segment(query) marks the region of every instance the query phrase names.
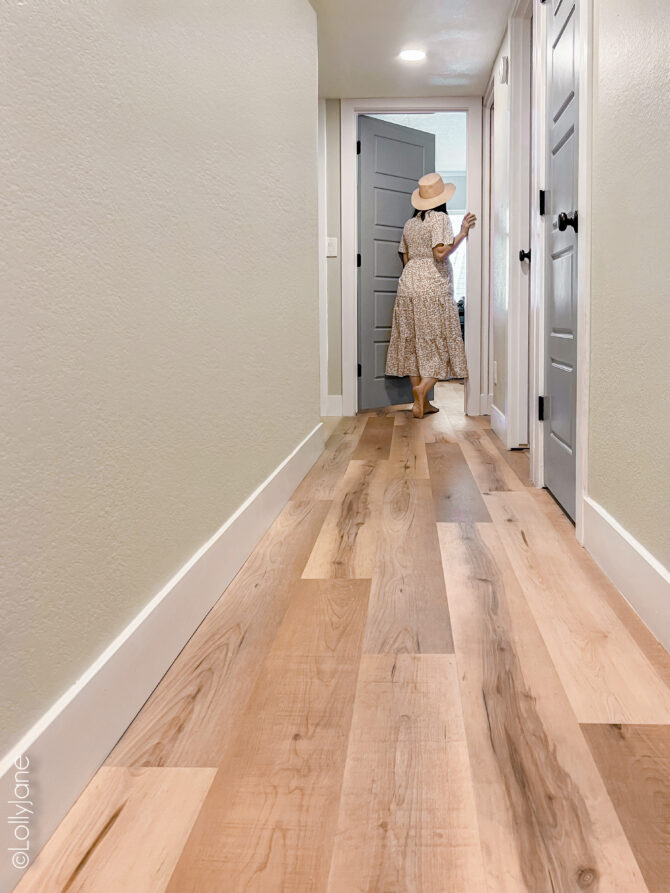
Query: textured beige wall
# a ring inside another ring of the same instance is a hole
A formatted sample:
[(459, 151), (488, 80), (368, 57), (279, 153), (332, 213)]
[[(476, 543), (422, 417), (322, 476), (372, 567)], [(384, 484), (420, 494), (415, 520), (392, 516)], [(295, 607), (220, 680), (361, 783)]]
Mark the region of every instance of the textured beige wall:
[(509, 136), (510, 119), (509, 86), (500, 83), (498, 72), (500, 59), (503, 55), (509, 55), (509, 39), (506, 33), (493, 69), (495, 73), (494, 90), (494, 135), (492, 213), (492, 274), (493, 300), (492, 315), (494, 360), (497, 364), (497, 381), (493, 388), (493, 403), (505, 416), (507, 403), (507, 328), (509, 297)]
[(340, 99), (326, 100), (326, 120), (327, 216), (327, 236), (338, 238), (338, 256), (327, 260), (328, 320), (328, 394), (342, 395), (341, 324), (342, 296), (341, 291), (341, 233), (340, 214), (341, 210), (340, 177)]
[(664, 0), (595, 0), (595, 36), (594, 109), (590, 406), (588, 487), (591, 496), (666, 566), (670, 567), (670, 368), (668, 341), (670, 330), (670, 266), (667, 259), (670, 240), (670, 178), (668, 174), (668, 146), (670, 142), (670, 5)]
[(12, 744), (85, 669), (161, 587), (318, 423), (318, 310), (316, 198), (317, 70), (315, 13), (306, 0), (106, 0), (66, 3), (8, 1), (0, 11), (3, 124), (0, 133), (4, 358), (3, 382), (9, 433), (3, 476), (3, 646), (0, 652), (2, 750)]

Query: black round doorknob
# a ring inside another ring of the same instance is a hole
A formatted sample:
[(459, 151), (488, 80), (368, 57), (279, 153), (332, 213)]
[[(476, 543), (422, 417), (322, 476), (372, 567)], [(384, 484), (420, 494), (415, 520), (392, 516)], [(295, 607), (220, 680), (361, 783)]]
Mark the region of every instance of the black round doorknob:
[(519, 253), (519, 260), (522, 262), (526, 260), (530, 262), (531, 258), (531, 252), (529, 249), (528, 251), (520, 250)]
[(558, 218), (558, 229), (562, 232), (566, 231), (568, 226), (572, 226), (576, 234), (578, 231), (578, 214), (576, 211), (571, 214), (564, 212), (559, 213)]

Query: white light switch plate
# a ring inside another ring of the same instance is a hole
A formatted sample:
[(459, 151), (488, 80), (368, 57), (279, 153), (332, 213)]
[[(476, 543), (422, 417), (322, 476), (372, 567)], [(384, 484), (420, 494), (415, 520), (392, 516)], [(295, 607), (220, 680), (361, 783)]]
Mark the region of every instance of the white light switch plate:
[(338, 253), (338, 241), (337, 237), (327, 237), (327, 246), (326, 257), (337, 257)]

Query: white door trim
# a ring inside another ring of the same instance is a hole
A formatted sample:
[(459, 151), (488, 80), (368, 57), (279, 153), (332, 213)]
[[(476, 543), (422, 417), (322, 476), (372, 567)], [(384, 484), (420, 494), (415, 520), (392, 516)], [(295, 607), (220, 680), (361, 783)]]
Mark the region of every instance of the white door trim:
[(482, 235), (482, 326), (481, 351), (481, 414), (492, 414), (493, 392), (493, 331), (491, 323), (492, 317), (491, 266), (491, 189), (492, 185), (491, 152), (492, 146), (491, 115), (494, 99), (494, 78), (492, 74), (483, 98), (482, 119), (482, 215), (481, 219)]
[(544, 427), (537, 417), (538, 397), (544, 393), (544, 309), (546, 262), (546, 252), (548, 216), (539, 216), (539, 192), (546, 186), (547, 176), (546, 87), (547, 83), (546, 21), (545, 6), (538, 0), (533, 17), (533, 85), (531, 103), (532, 135), (531, 188), (531, 248), (532, 256), (530, 301), (529, 390), (530, 421), (529, 430), (531, 479), (536, 487), (544, 487)]
[[(358, 114), (463, 111), (467, 112), (467, 208), (481, 218), (482, 183), (481, 172), (482, 150), (482, 97), (453, 97), (449, 98), (403, 99), (371, 99), (341, 100), (341, 153), (342, 337), (342, 365), (343, 415), (354, 415), (357, 410), (357, 268), (356, 264), (357, 242), (357, 118)], [(469, 378), (466, 388), (466, 412), (471, 415), (481, 414), (480, 395), (480, 349), (482, 324), (481, 261), (482, 246), (481, 227), (476, 227), (467, 243), (468, 260), (467, 275), (468, 299), (466, 303), (466, 349), (469, 365)]]
[(579, 542), (584, 544), (585, 502), (588, 492), (588, 439), (589, 417), (590, 341), (591, 271), (592, 146), (593, 128), (593, 0), (579, 0), (579, 135), (578, 158), (578, 203), (579, 225), (578, 252), (578, 312), (576, 438), (577, 449), (576, 464), (576, 535)]
[[(591, 265), (591, 192), (593, 113), (593, 0), (579, 0), (579, 111), (578, 190), (579, 234), (577, 249), (578, 267), (576, 434), (576, 535), (579, 542), (584, 544), (584, 522), (585, 500), (588, 490), (588, 455)], [(538, 209), (539, 191), (546, 183), (547, 161), (546, 117), (547, 67), (546, 44), (546, 6), (539, 0), (534, 0), (533, 22), (534, 58), (534, 89), (533, 102), (534, 138), (531, 172), (532, 192), (532, 249), (535, 269), (531, 285), (531, 358), (530, 370), (531, 418), (531, 471), (534, 484), (539, 487), (544, 486), (543, 451), (543, 424), (537, 420), (537, 397), (544, 392), (544, 371), (545, 239), (549, 218), (540, 218)]]
[(509, 192), (509, 252), (507, 346), (507, 364), (506, 447), (510, 449), (527, 445), (529, 441), (528, 424), (529, 336), (530, 266), (519, 261), (519, 251), (530, 249), (530, 181), (529, 172), (531, 164), (531, 29), (532, 3), (527, 0), (519, 0), (509, 18), (510, 76)]
[(328, 405), (328, 305), (326, 248), (327, 230), (327, 202), (326, 109), (325, 99), (318, 100), (318, 193), (318, 273), (320, 368), (320, 415), (324, 416), (329, 414)]

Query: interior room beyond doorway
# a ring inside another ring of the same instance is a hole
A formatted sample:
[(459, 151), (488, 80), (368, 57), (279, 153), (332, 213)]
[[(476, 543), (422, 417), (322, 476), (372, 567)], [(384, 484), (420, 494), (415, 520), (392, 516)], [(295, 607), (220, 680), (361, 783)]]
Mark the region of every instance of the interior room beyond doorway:
[[(371, 117), (434, 134), (435, 138), (435, 169), (442, 177), (445, 182), (453, 182), (457, 189), (448, 206), (454, 232), (458, 232), (466, 211), (467, 187), (467, 113), (460, 111), (448, 112), (389, 114), (372, 114)], [(450, 257), (454, 272), (454, 300), (466, 299), (467, 290), (466, 261), (465, 245), (461, 245)]]

